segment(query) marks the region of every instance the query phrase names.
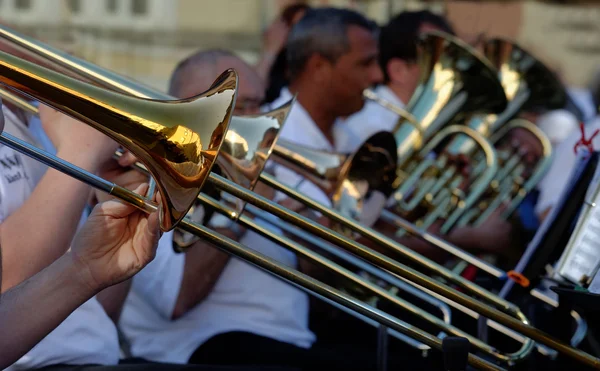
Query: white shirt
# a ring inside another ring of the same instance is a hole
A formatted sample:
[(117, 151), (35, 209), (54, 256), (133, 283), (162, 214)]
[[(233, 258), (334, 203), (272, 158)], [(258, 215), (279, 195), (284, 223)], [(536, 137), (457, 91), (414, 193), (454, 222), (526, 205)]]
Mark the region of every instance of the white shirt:
[[(560, 198), (569, 180), (569, 176), (576, 163), (577, 158), (574, 149), (575, 144), (581, 139), (581, 135), (578, 129), (570, 135), (559, 144), (555, 150), (552, 163), (549, 170), (538, 186), (540, 193), (538, 201), (535, 210), (538, 215), (542, 213), (548, 208), (553, 206)], [(586, 138), (589, 138), (595, 130), (600, 129), (600, 116), (585, 126)], [(600, 134), (593, 140), (594, 150), (600, 150)]]
[(550, 111), (540, 116), (536, 123), (536, 124), (548, 137), (553, 147), (557, 146), (564, 140), (569, 137), (572, 133), (577, 132), (579, 133), (579, 123), (576, 117), (570, 112), (563, 109)]
[[(348, 117), (345, 122), (349, 130), (361, 139), (361, 143), (365, 141), (370, 137), (380, 131), (393, 131), (399, 119), (399, 115), (375, 102), (368, 100), (362, 110)], [(406, 106), (396, 95), (391, 89), (384, 85), (380, 85), (373, 90), (380, 97), (401, 108)]]
[[(115, 327), (98, 301), (94, 297), (77, 309), (30, 351), (7, 370), (17, 370), (37, 368), (55, 364), (90, 364), (113, 365), (118, 363), (120, 353), (117, 332)], [(44, 165), (5, 146), (0, 145), (0, 223), (20, 207), (28, 198), (46, 170)], [(3, 108), (5, 119), (5, 131), (10, 134), (35, 145), (34, 134), (7, 109)]]
[[(197, 348), (215, 335), (233, 331), (242, 331), (268, 337), (309, 349), (315, 340), (315, 335), (308, 329), (309, 302), (307, 294), (275, 277), (236, 258), (230, 259), (211, 292), (204, 301), (177, 320), (171, 320), (171, 314), (175, 304), (183, 270), (183, 255), (174, 254), (171, 247), (160, 245), (156, 259), (134, 278), (134, 283), (121, 317), (120, 325), (130, 344), (134, 356), (162, 362), (185, 363)], [(292, 109), (280, 134), (282, 139), (312, 148), (323, 150), (347, 152), (356, 145), (356, 139), (341, 123), (334, 128), (335, 145), (329, 143), (305, 110), (297, 101)], [(292, 268), (298, 267), (296, 254), (252, 232), (247, 232), (240, 241), (244, 245), (270, 257)], [(316, 200), (330, 205), (329, 199), (319, 188), (290, 171), (279, 166), (274, 166), (275, 175), (278, 180), (292, 186)], [(287, 89), (283, 89), (279, 98), (273, 104), (274, 108), (293, 98)], [(262, 225), (278, 233), (284, 233), (268, 222), (256, 220)], [(277, 199), (284, 198), (279, 193)]]
[(587, 123), (593, 120), (597, 113), (597, 108), (593, 98), (592, 93), (589, 89), (585, 88), (576, 88), (572, 87), (567, 89), (567, 92), (571, 98), (577, 106), (581, 111), (583, 115), (583, 121)]

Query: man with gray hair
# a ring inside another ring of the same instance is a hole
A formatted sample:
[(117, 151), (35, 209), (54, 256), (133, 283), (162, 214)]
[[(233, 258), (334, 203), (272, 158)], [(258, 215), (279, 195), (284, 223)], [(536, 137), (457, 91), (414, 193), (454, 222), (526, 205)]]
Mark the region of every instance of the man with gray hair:
[[(376, 367), (376, 352), (350, 346), (329, 345), (315, 348), (315, 336), (309, 328), (309, 300), (305, 293), (238, 259), (229, 257), (209, 246), (198, 246), (186, 254), (185, 268), (180, 262), (172, 265), (168, 262), (180, 260), (176, 255), (162, 261), (159, 255), (152, 266), (134, 280), (133, 291), (129, 297), (120, 323), (132, 346), (134, 356), (162, 362), (213, 364), (246, 364), (296, 367), (308, 370), (330, 368), (370, 370)], [(376, 25), (355, 12), (336, 9), (319, 9), (307, 13), (291, 32), (288, 45), (291, 77), (291, 85), (275, 103), (274, 108), (284, 104), (296, 94), (298, 98), (280, 134), (287, 140), (317, 149), (343, 151), (354, 143), (341, 127), (336, 126), (337, 117), (350, 114), (363, 107), (362, 90), (378, 81), (381, 76), (377, 62)], [(170, 84), (171, 94), (184, 99), (207, 89), (217, 71), (233, 67), (239, 74), (238, 100), (259, 101), (258, 94), (264, 94), (264, 87), (258, 83), (256, 73), (237, 57), (222, 51), (198, 53), (178, 65)], [(293, 253), (249, 230), (238, 238), (241, 243), (295, 269), (306, 271), (312, 268)], [(313, 184), (304, 181), (296, 174), (275, 166), (275, 174), (280, 181), (297, 186), (298, 190), (322, 202), (329, 203), (328, 197)], [(176, 318), (170, 318), (179, 301), (175, 297), (178, 290), (180, 299), (188, 282), (198, 292), (204, 292), (206, 296), (192, 295), (194, 306), (186, 305)], [(185, 280), (186, 274), (194, 277), (194, 269), (187, 269), (188, 261), (204, 265), (203, 272), (213, 272), (210, 278), (196, 273), (196, 279)], [(150, 280), (161, 281), (162, 289), (154, 291), (144, 280), (146, 276)], [(276, 233), (284, 233), (266, 221), (256, 220)], [(181, 283), (166, 290), (163, 283), (168, 281)], [(274, 199), (283, 203), (287, 200), (279, 195)], [(195, 259), (191, 259), (190, 253), (197, 254)], [(260, 86), (260, 93), (253, 89)]]

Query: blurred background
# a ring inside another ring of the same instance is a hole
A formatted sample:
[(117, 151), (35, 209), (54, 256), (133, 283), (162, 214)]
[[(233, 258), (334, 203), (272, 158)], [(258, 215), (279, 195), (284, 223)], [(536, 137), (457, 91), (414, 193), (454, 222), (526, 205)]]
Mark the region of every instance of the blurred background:
[(462, 37), (468, 38), (501, 36), (514, 39), (544, 62), (558, 71), (566, 84), (572, 88), (586, 88), (598, 75), (600, 64), (600, 1), (475, 1), (359, 0), (314, 0), (310, 1), (278, 0), (0, 0), (0, 21), (18, 30), (97, 64), (161, 89), (165, 89), (168, 77), (178, 60), (198, 49), (219, 47), (232, 50), (251, 63), (255, 63), (261, 52), (264, 31), (283, 8), (293, 3), (302, 2), (315, 6), (341, 6), (356, 9), (382, 24), (395, 14), (403, 10), (427, 9), (445, 14)]

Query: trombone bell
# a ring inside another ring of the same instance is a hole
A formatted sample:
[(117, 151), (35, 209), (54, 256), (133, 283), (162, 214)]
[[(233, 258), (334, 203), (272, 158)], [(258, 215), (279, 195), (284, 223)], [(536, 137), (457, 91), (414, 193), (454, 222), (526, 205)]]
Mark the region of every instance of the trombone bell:
[(143, 163), (154, 178), (163, 201), (159, 210), (160, 226), (163, 231), (170, 231), (184, 217), (195, 201), (215, 161), (226, 134), (236, 99), (237, 73), (230, 69), (218, 77), (209, 90), (195, 97), (177, 101), (152, 101), (128, 96), (102, 89), (55, 72), (7, 54), (0, 51), (0, 84), (25, 94), (99, 130), (129, 150)]
[[(276, 109), (261, 115), (251, 116), (233, 116), (223, 144), (221, 148), (213, 171), (223, 176), (244, 188), (253, 191), (258, 181), (266, 163), (276, 143), (281, 129), (295, 100), (291, 101)], [(188, 213), (187, 217), (191, 220), (205, 226), (209, 221), (213, 214), (212, 208), (198, 199)], [(173, 236), (174, 242), (180, 250), (190, 246), (199, 240), (198, 236), (184, 231), (180, 229), (176, 229)], [(228, 217), (236, 221), (244, 210), (246, 203), (238, 198), (231, 198), (235, 208)], [(203, 192), (218, 200), (222, 199), (221, 192), (209, 183), (203, 187)]]
[[(274, 110), (261, 115), (249, 116), (236, 116), (232, 117), (225, 139), (219, 153), (216, 164), (223, 176), (252, 192), (276, 143), (281, 129), (292, 107), (294, 100), (290, 100), (289, 102)], [(236, 211), (238, 216), (242, 213), (245, 203), (240, 200), (236, 204)]]
[[(345, 216), (362, 222), (367, 225), (372, 225), (378, 217), (379, 212), (392, 192), (392, 184), (396, 176), (397, 148), (393, 134), (386, 132), (380, 132), (370, 137), (357, 151), (350, 155), (326, 152), (312, 149), (280, 139), (274, 150), (274, 161), (295, 172), (319, 187), (332, 202), (332, 207)], [(364, 213), (368, 208), (373, 213)]]

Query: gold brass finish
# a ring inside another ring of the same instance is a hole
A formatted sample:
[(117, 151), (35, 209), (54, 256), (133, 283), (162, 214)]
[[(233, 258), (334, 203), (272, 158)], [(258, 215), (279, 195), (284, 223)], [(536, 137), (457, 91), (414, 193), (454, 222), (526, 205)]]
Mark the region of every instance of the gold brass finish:
[[(422, 71), (420, 83), (407, 106), (406, 110), (419, 122), (421, 130), (425, 137), (421, 140), (426, 141), (434, 134), (458, 115), (476, 112), (500, 112), (506, 108), (506, 98), (496, 76), (496, 72), (492, 65), (484, 58), (473, 52), (472, 48), (458, 39), (442, 32), (432, 31), (423, 35), (419, 43), (420, 55), (419, 65)], [(420, 139), (419, 130), (415, 129), (413, 124), (404, 124), (402, 117), (394, 133), (398, 146), (399, 166), (403, 166), (407, 160), (411, 158), (412, 154), (424, 144)]]
[[(354, 153), (350, 155), (345, 155), (316, 150), (282, 140), (275, 146), (273, 160), (299, 174), (304, 178), (319, 186), (332, 202), (332, 207), (346, 217), (358, 220), (367, 225), (371, 225), (376, 221), (362, 219), (367, 214), (365, 208), (369, 208), (369, 214), (378, 216), (392, 190), (391, 186), (394, 180), (397, 160), (396, 155), (396, 143), (391, 133), (381, 132), (373, 135)], [(342, 225), (336, 224), (336, 230), (343, 231)]]
[[(470, 288), (472, 293), (484, 297), (516, 317), (512, 318), (507, 315), (445, 285), (435, 282), (426, 276), (372, 251), (364, 246), (319, 225), (268, 200), (249, 191), (245, 188), (212, 172), (208, 177), (210, 182), (219, 189), (270, 212), (279, 217), (312, 232), (316, 235), (356, 253), (364, 258), (373, 262), (381, 267), (457, 302), (532, 338), (589, 365), (599, 368), (599, 360), (585, 353), (561, 343), (542, 332), (528, 325), (527, 320), (515, 306), (491, 295), (487, 297), (485, 291), (478, 287), (462, 281), (460, 277), (451, 277), (458, 283)], [(313, 291), (375, 319), (379, 322), (406, 334), (433, 347), (440, 348), (441, 341), (429, 334), (405, 324), (342, 293), (330, 287), (277, 263), (199, 225), (183, 219), (176, 226), (203, 238), (223, 249), (263, 269), (295, 284)], [(155, 210), (156, 206), (140, 196), (111, 184), (97, 180), (89, 180), (91, 184), (120, 197), (147, 211)], [(324, 214), (364, 234), (369, 235), (369, 229), (330, 210)], [(447, 271), (416, 254), (403, 251), (404, 255), (429, 268), (438, 275), (447, 276)], [(485, 369), (499, 369), (470, 354), (469, 359), (472, 364)], [(281, 188), (274, 180), (263, 174), (260, 180), (265, 181), (287, 194), (293, 190)], [(402, 250), (404, 246), (387, 242), (376, 234), (371, 234), (374, 239)], [(69, 113), (75, 109), (67, 105), (58, 98), (60, 102), (56, 108)], [(85, 114), (96, 115), (90, 104), (90, 110), (81, 112), (81, 117)], [(54, 105), (54, 96), (50, 95), (44, 102)], [(27, 87), (17, 82), (12, 87), (18, 90)], [(304, 203), (314, 208), (315, 202), (310, 200)], [(99, 110), (104, 108), (102, 101), (98, 101)], [(219, 153), (217, 148), (214, 153), (213, 162)], [(86, 178), (80, 174), (78, 179)], [(42, 86), (45, 81), (38, 81)], [(226, 136), (223, 130), (221, 137)], [(173, 113), (169, 110), (165, 115)]]
[(192, 98), (176, 101), (153, 101), (136, 98), (105, 90), (49, 70), (0, 51), (0, 84), (4, 85), (54, 107), (102, 132), (133, 152), (156, 179), (161, 179), (159, 190), (164, 201), (160, 214), (160, 224), (163, 231), (171, 230), (186, 214), (197, 197), (215, 160), (226, 133), (235, 103), (237, 76), (232, 70), (223, 73), (205, 93)]

